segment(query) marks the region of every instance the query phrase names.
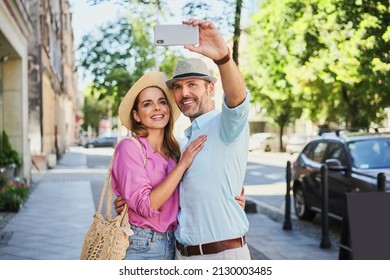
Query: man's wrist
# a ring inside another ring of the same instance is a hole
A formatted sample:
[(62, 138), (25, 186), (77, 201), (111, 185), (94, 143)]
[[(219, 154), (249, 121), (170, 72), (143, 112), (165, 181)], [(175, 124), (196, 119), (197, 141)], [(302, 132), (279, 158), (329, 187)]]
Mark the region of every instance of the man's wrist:
[(226, 55), (222, 58), (218, 60), (213, 60), (215, 64), (220, 65), (222, 65), (226, 63), (231, 59), (230, 54), (230, 50), (228, 47), (227, 50), (228, 51)]

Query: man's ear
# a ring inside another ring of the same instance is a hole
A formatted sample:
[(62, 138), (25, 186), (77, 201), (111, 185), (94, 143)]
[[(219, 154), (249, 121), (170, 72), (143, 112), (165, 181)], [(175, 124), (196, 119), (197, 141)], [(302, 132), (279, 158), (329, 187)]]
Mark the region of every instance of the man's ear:
[(209, 82), (208, 85), (208, 92), (210, 96), (214, 96), (215, 90), (215, 84), (213, 82)]

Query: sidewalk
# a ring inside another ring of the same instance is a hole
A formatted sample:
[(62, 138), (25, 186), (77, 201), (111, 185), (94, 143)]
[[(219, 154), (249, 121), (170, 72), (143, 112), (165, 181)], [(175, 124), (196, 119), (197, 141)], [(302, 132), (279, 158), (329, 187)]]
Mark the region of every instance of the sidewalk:
[[(91, 182), (96, 179), (96, 174), (86, 168), (86, 155), (70, 151), (65, 154), (55, 169), (44, 172), (33, 173), (33, 178), (39, 182), (22, 209), (16, 213), (0, 233), (3, 240), (0, 245), (0, 259), (5, 260), (78, 260), (84, 236), (89, 227), (96, 208), (91, 187)], [(253, 259), (288, 260), (338, 260), (338, 248), (333, 247), (329, 249), (320, 249), (319, 241), (302, 235), (297, 230), (286, 231), (282, 229), (282, 224), (272, 220), (266, 215), (262, 213), (247, 214), (250, 224), (250, 229), (247, 235), (247, 240)], [(106, 171), (101, 169), (100, 175), (104, 176)], [(263, 203), (262, 207), (267, 206)]]

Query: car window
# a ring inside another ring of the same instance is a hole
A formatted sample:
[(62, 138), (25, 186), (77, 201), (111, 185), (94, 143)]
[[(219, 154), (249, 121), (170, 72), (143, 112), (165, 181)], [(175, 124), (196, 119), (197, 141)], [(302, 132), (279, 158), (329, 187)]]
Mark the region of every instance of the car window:
[(326, 154), (326, 159), (335, 159), (339, 160), (342, 165), (348, 165), (348, 161), (346, 152), (342, 145), (339, 143), (334, 142), (330, 142), (328, 145), (327, 156)]
[(363, 169), (374, 168), (390, 168), (390, 139), (369, 139), (360, 141), (350, 142), (348, 145), (351, 155), (353, 162), (353, 166), (357, 168)]
[(325, 142), (313, 142), (308, 149), (305, 149), (305, 153), (308, 158), (318, 163), (322, 163), (326, 160), (324, 160), (324, 155), (327, 145), (327, 143)]

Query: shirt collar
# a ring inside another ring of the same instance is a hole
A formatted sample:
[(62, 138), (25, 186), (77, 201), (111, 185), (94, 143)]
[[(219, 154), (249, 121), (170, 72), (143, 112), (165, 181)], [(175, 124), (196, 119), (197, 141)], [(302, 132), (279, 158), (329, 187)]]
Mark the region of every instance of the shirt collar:
[(216, 110), (212, 110), (196, 118), (196, 119), (192, 121), (191, 126), (186, 129), (185, 130), (184, 132), (186, 137), (189, 139), (191, 138), (192, 132), (193, 130), (197, 130), (201, 129), (204, 125), (206, 123), (211, 119), (216, 116), (219, 112)]

